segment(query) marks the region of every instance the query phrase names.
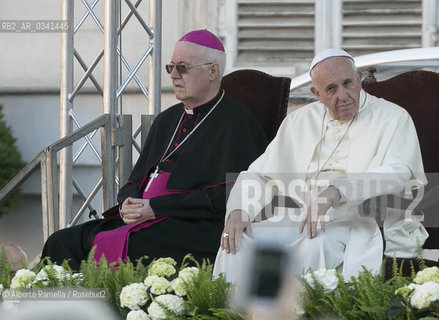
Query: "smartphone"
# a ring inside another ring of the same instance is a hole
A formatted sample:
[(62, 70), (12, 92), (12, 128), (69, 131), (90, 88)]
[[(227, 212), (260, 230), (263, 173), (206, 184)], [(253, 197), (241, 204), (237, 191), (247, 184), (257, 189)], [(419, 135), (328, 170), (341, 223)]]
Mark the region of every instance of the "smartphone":
[(289, 252), (283, 243), (275, 241), (253, 241), (252, 245), (246, 248), (246, 256), (245, 263), (240, 266), (240, 280), (234, 291), (232, 303), (236, 307), (243, 311), (248, 310), (256, 311), (259, 313), (269, 313), (276, 304), (282, 289), (292, 271), (290, 267), (291, 263), (291, 258)]

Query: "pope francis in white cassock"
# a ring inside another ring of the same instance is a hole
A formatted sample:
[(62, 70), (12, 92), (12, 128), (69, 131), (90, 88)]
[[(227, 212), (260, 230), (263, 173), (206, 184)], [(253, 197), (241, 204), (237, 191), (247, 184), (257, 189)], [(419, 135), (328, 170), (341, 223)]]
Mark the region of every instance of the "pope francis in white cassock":
[[(364, 268), (373, 271), (380, 270), (383, 256), (383, 239), (374, 215), (364, 215), (359, 209), (359, 205), (365, 200), (381, 195), (392, 194), (406, 196), (410, 194), (412, 189), (421, 187), (427, 183), (424, 172), (417, 134), (411, 118), (404, 109), (392, 103), (368, 94), (361, 89), (361, 73), (356, 69), (353, 58), (345, 51), (337, 49), (327, 49), (316, 56), (311, 63), (310, 72), (313, 83), (312, 91), (318, 100), (287, 115), (280, 127), (276, 136), (264, 153), (244, 172), (240, 174), (230, 194), (227, 205), (226, 221), (214, 268), (214, 275), (224, 273), (229, 282), (239, 283), (239, 267), (247, 264), (245, 250), (255, 241), (281, 241), (291, 255), (291, 266), (295, 272), (300, 273), (309, 269), (338, 268), (346, 279), (357, 274)], [(383, 226), (387, 244), (385, 254), (408, 258), (416, 255), (418, 246), (423, 244), (428, 235), (421, 223), (398, 211), (388, 212)], [(259, 214), (272, 200), (274, 194), (293, 199), (299, 208), (293, 209), (283, 208), (280, 204), (268, 218), (261, 221)]]

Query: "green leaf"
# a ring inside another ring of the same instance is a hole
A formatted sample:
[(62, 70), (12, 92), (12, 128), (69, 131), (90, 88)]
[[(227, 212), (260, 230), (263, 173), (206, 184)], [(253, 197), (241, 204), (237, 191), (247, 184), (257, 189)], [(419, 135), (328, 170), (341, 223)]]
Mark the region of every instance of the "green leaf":
[(400, 297), (396, 296), (392, 296), (390, 299), (389, 307), (386, 312), (387, 319), (391, 320), (399, 317), (405, 314), (406, 312), (406, 307), (403, 300)]
[[(4, 117), (2, 110), (4, 106), (0, 105), (0, 189), (7, 185), (12, 178), (23, 168), (25, 164), (22, 160), (19, 152), (15, 145), (15, 139), (12, 135), (12, 130), (8, 127), (3, 119)], [(0, 216), (9, 212), (20, 196), (20, 191), (16, 190), (0, 207)]]

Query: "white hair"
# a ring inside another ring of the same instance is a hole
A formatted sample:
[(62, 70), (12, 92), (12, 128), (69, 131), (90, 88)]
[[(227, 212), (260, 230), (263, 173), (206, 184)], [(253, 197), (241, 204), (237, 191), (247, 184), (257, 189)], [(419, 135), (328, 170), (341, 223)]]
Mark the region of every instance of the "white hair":
[(226, 53), (220, 50), (215, 49), (206, 47), (204, 47), (205, 49), (205, 55), (208, 63), (209, 62), (213, 62), (218, 64), (220, 77), (222, 77), (224, 73), (225, 69), (226, 59)]

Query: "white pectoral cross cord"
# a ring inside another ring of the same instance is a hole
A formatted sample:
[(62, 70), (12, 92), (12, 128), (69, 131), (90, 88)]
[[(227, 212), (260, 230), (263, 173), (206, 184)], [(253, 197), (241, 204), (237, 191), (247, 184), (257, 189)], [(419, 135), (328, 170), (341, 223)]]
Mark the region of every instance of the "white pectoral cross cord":
[(145, 188), (144, 192), (147, 192), (149, 189), (154, 179), (158, 177), (159, 166), (156, 166), (155, 171), (150, 174), (150, 178)]
[(178, 148), (185, 143), (188, 139), (196, 130), (207, 118), (213, 111), (223, 99), (225, 92), (224, 89), (219, 99), (206, 115), (182, 141), (168, 154), (167, 154), (176, 135), (184, 116), (184, 113), (182, 114), (166, 149), (161, 159), (156, 167), (154, 172), (150, 174), (150, 178), (144, 190), (144, 193), (148, 191), (152, 183), (159, 175), (158, 170), (159, 172), (159, 167), (160, 163), (168, 159)]

